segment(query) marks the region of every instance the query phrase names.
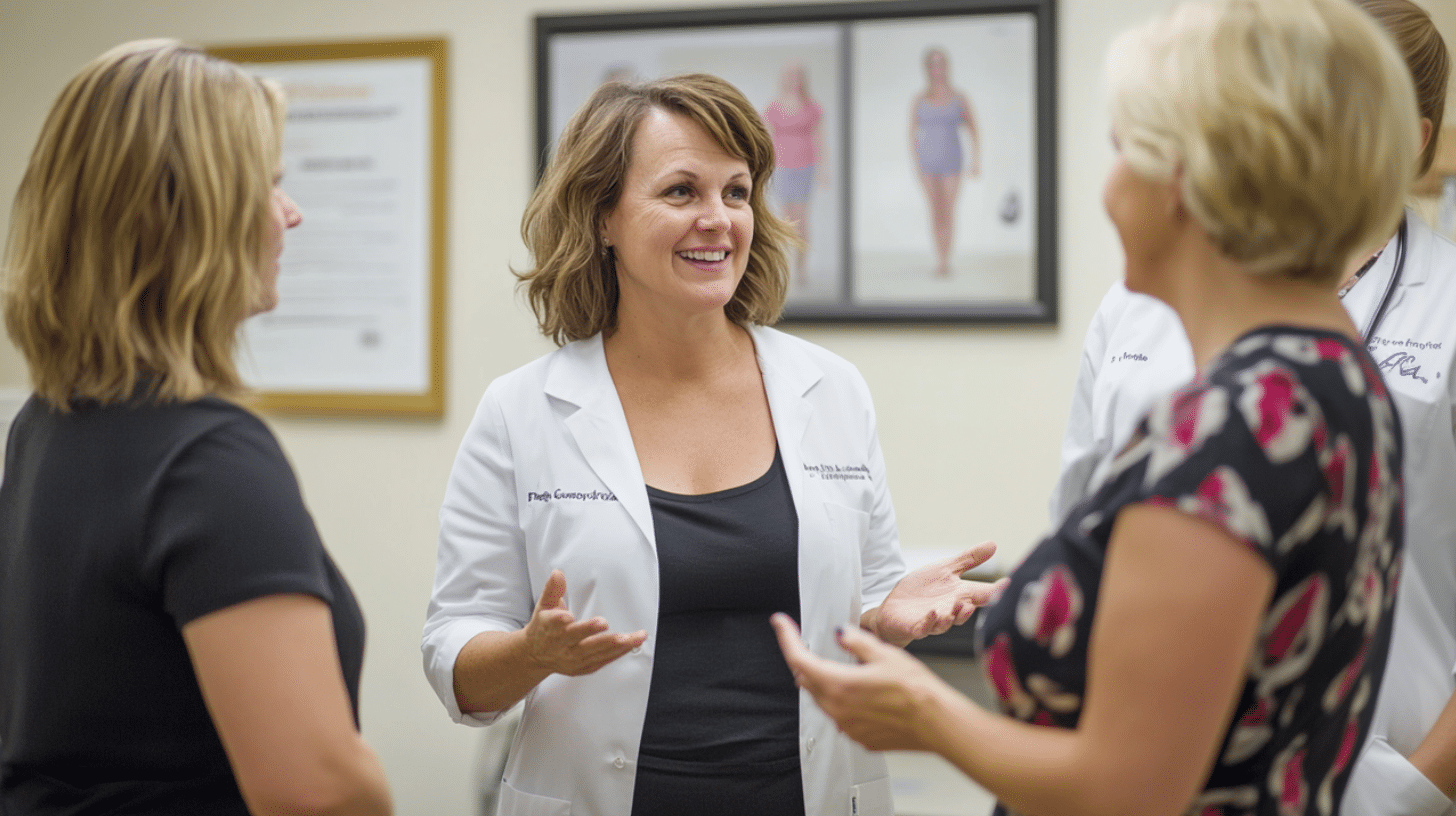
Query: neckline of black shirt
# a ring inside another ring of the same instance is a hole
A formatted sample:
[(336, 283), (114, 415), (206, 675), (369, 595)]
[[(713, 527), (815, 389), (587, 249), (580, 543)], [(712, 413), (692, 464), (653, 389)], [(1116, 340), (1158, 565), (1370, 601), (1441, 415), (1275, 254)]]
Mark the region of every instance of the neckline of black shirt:
[(776, 447), (774, 460), (765, 473), (747, 484), (703, 494), (681, 494), (646, 485), (648, 495), (652, 499), (674, 502), (695, 503), (717, 501), (742, 495), (760, 489), (772, 481), (776, 470), (782, 467), (781, 451)]

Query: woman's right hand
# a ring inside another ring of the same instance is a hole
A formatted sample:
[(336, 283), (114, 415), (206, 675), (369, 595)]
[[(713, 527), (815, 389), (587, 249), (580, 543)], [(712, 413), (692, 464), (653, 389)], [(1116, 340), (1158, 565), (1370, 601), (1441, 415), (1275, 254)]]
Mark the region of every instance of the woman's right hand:
[(592, 673), (643, 644), (647, 636), (645, 629), (630, 633), (608, 633), (608, 621), (598, 616), (579, 622), (565, 605), (566, 581), (561, 570), (553, 570), (542, 590), (531, 619), (524, 630), (526, 657), (541, 669), (553, 673), (576, 676)]
[(453, 682), (456, 702), (463, 714), (501, 712), (518, 702), (552, 674), (578, 676), (592, 673), (643, 644), (648, 636), (644, 630), (628, 633), (609, 633), (606, 619), (596, 617), (579, 622), (565, 604), (566, 582), (561, 570), (553, 570), (544, 587), (530, 619), (523, 629), (510, 632), (480, 632), (468, 641), (457, 656), (453, 672)]

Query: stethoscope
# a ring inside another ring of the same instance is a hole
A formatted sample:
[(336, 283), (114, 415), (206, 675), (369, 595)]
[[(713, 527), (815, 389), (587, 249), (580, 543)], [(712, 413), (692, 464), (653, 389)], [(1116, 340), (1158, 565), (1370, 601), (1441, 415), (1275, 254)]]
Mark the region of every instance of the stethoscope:
[(1367, 343), (1373, 340), (1375, 331), (1379, 326), (1391, 303), (1392, 298), (1403, 272), (1406, 251), (1407, 235), (1407, 219), (1403, 216), (1397, 232), (1396, 251), (1393, 270), (1377, 307), (1367, 322), (1361, 336)]

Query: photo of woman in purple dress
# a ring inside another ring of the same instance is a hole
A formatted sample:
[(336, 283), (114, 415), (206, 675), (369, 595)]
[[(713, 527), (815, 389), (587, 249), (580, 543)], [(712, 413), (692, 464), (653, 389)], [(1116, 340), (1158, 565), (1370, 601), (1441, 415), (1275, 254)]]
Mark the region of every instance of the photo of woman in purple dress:
[[(968, 97), (949, 83), (949, 58), (943, 49), (933, 46), (925, 52), (924, 58), (927, 86), (913, 101), (910, 118), (910, 140), (915, 166), (927, 199), (936, 254), (935, 276), (944, 278), (950, 274), (950, 259), (955, 229), (955, 210), (963, 173), (973, 178), (980, 175), (980, 137), (974, 112)], [(968, 164), (963, 154), (960, 132), (963, 126), (969, 135), (970, 153)]]

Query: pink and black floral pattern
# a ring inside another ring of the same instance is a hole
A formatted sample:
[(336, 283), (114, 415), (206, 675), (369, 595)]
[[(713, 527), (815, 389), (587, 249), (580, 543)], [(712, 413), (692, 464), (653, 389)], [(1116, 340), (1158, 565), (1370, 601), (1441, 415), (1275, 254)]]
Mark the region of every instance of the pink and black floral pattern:
[(1197, 380), (1156, 404), (1113, 466), (1113, 475), (1017, 568), (1001, 598), (981, 612), (976, 644), (1004, 712), (1021, 720), (1053, 727), (1075, 728), (1085, 694), (1087, 649), (1108, 540), (1119, 509), (1133, 503), (1169, 506), (1214, 524), (1263, 555), (1276, 575), (1276, 586), (1247, 665), (1246, 681), (1206, 784), (1186, 813), (1204, 816), (1330, 816), (1340, 799), (1356, 749), (1365, 739), (1388, 648), (1402, 540), (1399, 430), (1383, 383), (1364, 350), (1338, 334), (1291, 328), (1266, 328), (1242, 337)]

